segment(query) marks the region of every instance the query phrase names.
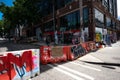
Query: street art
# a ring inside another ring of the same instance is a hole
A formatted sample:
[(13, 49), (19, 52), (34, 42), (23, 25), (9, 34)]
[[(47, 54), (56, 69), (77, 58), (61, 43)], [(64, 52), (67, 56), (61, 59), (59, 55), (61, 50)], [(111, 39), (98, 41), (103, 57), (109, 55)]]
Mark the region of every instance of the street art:
[(41, 57), (40, 55), (41, 59), (40, 57), (41, 60), (40, 60), (42, 64), (53, 63), (61, 62), (64, 61), (64, 62), (67, 61), (66, 49), (64, 47), (60, 46), (55, 47), (49, 46), (42, 46), (40, 47)]
[(36, 73), (39, 73), (39, 59), (38, 61), (39, 57), (39, 50), (32, 49), (30, 50), (17, 51), (13, 52), (8, 52), (6, 56), (0, 56), (0, 80), (17, 80), (15, 79), (20, 80), (25, 80), (31, 77)]
[(107, 32), (104, 32), (104, 29), (96, 27), (95, 30), (95, 34), (96, 32), (95, 36), (96, 42), (100, 42), (103, 41), (103, 35)]
[(71, 51), (74, 55), (75, 58), (77, 58), (85, 54), (86, 54), (86, 52), (84, 48), (80, 45), (76, 45), (71, 47)]
[(96, 33), (96, 42), (100, 42), (102, 39), (102, 34), (100, 33)]
[(70, 60), (74, 60), (86, 54), (91, 51), (95, 51), (97, 49), (96, 46), (95, 42), (91, 41), (87, 42), (85, 42), (81, 44), (66, 46), (41, 46), (40, 49), (41, 54), (40, 58), (41, 64), (45, 64), (44, 65), (48, 63), (56, 63), (64, 61), (64, 62)]

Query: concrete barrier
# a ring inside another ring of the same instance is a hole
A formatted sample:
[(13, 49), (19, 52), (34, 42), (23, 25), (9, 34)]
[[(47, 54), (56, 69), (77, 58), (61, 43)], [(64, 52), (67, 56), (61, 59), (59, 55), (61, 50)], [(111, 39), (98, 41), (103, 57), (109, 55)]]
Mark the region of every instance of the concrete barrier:
[(86, 54), (86, 49), (85, 51), (84, 46), (83, 48), (81, 44), (77, 44), (79, 45), (66, 46), (66, 49), (67, 53), (66, 51), (67, 55), (67, 59), (69, 60), (73, 60), (78, 58)]
[(91, 41), (87, 42), (81, 43), (82, 47), (86, 50), (87, 53), (93, 51), (95, 51), (97, 49), (96, 44), (94, 41)]
[(74, 45), (64, 46), (41, 46), (40, 49), (41, 54), (39, 55), (41, 55), (40, 59), (42, 60), (40, 60), (42, 64), (53, 63), (61, 62), (62, 61), (73, 60), (78, 58), (86, 54), (91, 51), (94, 51), (96, 48), (95, 42), (91, 41), (88, 41), (90, 42), (86, 42), (81, 44)]
[(0, 56), (0, 80), (26, 80), (31, 78), (37, 75), (39, 75), (40, 71), (39, 58), (39, 49), (31, 49), (27, 50), (15, 51), (2, 53), (0, 54), (4, 54)]
[(41, 55), (41, 63), (44, 64), (51, 63), (55, 63), (63, 61), (67, 61), (67, 57), (66, 52), (63, 46), (42, 46), (40, 47)]

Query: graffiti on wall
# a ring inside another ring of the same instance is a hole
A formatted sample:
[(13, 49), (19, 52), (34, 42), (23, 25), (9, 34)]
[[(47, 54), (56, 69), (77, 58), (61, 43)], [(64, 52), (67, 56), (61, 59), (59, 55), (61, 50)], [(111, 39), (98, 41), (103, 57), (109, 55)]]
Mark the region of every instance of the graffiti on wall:
[(100, 33), (96, 33), (96, 42), (100, 42), (102, 39), (102, 34)]
[(24, 78), (26, 75), (27, 77), (29, 73), (29, 76), (35, 68), (38, 69), (36, 68), (40, 66), (36, 65), (39, 63), (34, 60), (38, 58), (36, 57), (38, 56), (34, 55), (36, 53), (31, 50), (27, 50), (29, 51), (20, 51), (7, 53), (7, 55), (5, 56), (0, 56), (0, 80), (16, 80), (14, 79), (20, 80)]
[(75, 58), (79, 57), (85, 54), (86, 53), (84, 48), (80, 45), (76, 45), (71, 47), (71, 51), (74, 55)]
[(96, 27), (95, 30), (95, 34), (96, 32), (95, 36), (96, 42), (101, 42), (103, 39), (103, 33), (104, 33), (102, 28)]

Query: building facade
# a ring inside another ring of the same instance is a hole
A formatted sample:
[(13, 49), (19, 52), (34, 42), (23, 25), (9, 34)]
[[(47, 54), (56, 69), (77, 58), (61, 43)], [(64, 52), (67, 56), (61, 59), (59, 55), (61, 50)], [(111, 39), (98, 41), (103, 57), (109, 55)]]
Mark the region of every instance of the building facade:
[[(33, 27), (32, 32), (35, 32), (31, 35), (35, 35), (40, 39), (41, 37), (41, 40), (44, 36), (49, 35), (51, 43), (53, 40), (54, 42), (54, 32), (57, 31), (57, 33), (59, 41), (61, 40), (61, 42), (66, 43), (71, 43), (72, 41), (73, 36), (81, 37), (80, 38), (80, 40), (84, 42), (85, 41), (97, 41), (95, 42), (105, 41), (109, 35), (113, 41), (116, 41), (118, 37), (118, 32), (120, 31), (120, 27), (119, 22), (117, 19), (117, 0), (41, 0), (43, 1), (37, 4), (40, 9), (41, 15), (42, 15), (41, 22)], [(27, 29), (28, 35), (32, 34), (30, 33), (29, 33), (31, 29)], [(39, 36), (38, 34), (39, 32)]]

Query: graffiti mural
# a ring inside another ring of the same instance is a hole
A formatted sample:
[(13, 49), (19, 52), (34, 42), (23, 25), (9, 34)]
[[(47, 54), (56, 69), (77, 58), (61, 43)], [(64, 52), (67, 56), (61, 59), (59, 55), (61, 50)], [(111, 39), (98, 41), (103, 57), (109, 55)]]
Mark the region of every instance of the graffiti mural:
[(96, 27), (95, 30), (96, 30), (95, 33), (96, 33), (95, 36), (96, 42), (100, 42), (104, 39), (103, 38), (102, 30), (103, 32), (102, 28), (100, 28)]
[(86, 52), (84, 48), (80, 45), (76, 45), (71, 47), (71, 52), (74, 54), (74, 58), (77, 58), (84, 55), (85, 53), (86, 55)]
[(96, 33), (96, 42), (100, 42), (102, 39), (102, 34), (100, 33)]
[(20, 79), (24, 80), (28, 79), (36, 74), (39, 74), (39, 50), (32, 49), (30, 50), (17, 51), (5, 53), (2, 53), (7, 55), (4, 56), (0, 56), (0, 80), (22, 80)]

